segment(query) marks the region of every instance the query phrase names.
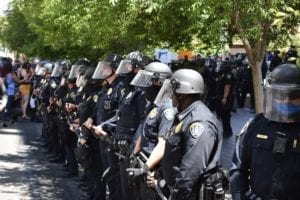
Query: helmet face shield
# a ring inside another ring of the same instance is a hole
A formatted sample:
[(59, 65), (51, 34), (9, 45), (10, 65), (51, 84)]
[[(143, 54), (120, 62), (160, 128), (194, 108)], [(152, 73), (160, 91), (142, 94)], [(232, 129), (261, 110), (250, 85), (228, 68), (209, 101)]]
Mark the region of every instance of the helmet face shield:
[(82, 66), (83, 65), (73, 65), (69, 74), (68, 79), (72, 80), (70, 79), (77, 80), (75, 79), (79, 78), (80, 74), (80, 70)]
[(47, 70), (47, 69), (43, 67), (39, 67), (36, 73), (37, 76), (44, 76), (46, 74)]
[(144, 70), (140, 70), (136, 75), (133, 80), (132, 80), (130, 84), (135, 86), (142, 87), (150, 87), (153, 83), (153, 78), (154, 74), (153, 72), (149, 72)]
[(264, 93), (265, 91), (264, 108), (264, 116), (270, 120), (272, 121), (288, 123), (291, 122), (300, 122), (300, 89), (299, 85), (295, 84), (272, 84), (265, 86), (265, 87)]
[(35, 74), (38, 75), (38, 71), (42, 68), (40, 64), (37, 64), (35, 68)]
[(173, 89), (170, 79), (166, 79), (163, 84), (156, 97), (154, 101), (154, 104), (158, 106), (162, 105), (163, 104), (168, 101), (170, 101), (171, 98), (172, 100), (173, 90)]
[(134, 68), (133, 67), (131, 60), (122, 60), (119, 65), (116, 71), (117, 76), (118, 75), (127, 74), (133, 71)]
[(51, 74), (51, 77), (60, 77), (62, 75), (63, 71), (62, 66), (57, 63), (55, 63), (54, 66), (54, 68)]
[(99, 62), (96, 69), (93, 74), (92, 77), (92, 79), (97, 80), (103, 80), (107, 78), (113, 74), (113, 69), (112, 71), (111, 64), (108, 62)]

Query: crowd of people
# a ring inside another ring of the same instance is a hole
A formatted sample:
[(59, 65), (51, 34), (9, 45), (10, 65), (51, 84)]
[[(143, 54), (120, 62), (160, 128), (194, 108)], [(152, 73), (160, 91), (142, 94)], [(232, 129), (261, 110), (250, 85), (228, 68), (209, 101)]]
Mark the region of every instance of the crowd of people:
[[(12, 104), (14, 100), (17, 86), (21, 97), (22, 118), (28, 119), (28, 103), (32, 101), (35, 116), (42, 119), (40, 143), (49, 161), (63, 164), (62, 177), (67, 178), (81, 176), (80, 199), (143, 200), (165, 199), (176, 200), (196, 200), (201, 199), (210, 200), (225, 199), (225, 194), (231, 188), (233, 200), (254, 199), (300, 199), (299, 187), (300, 183), (300, 143), (299, 139), (300, 105), (300, 68), (295, 63), (295, 51), (279, 62), (275, 54), (268, 53), (262, 67), (266, 69), (263, 75), (266, 80), (264, 112), (248, 122), (238, 136), (233, 159), (233, 166), (230, 172), (230, 187), (228, 173), (221, 166), (220, 157), (223, 138), (233, 134), (230, 122), (231, 114), (238, 107), (244, 107), (247, 93), (251, 94), (250, 108), (254, 109), (254, 102), (251, 72), (246, 55), (239, 54), (222, 61), (212, 57), (198, 58), (193, 61), (186, 60), (168, 65), (155, 61), (139, 51), (133, 51), (124, 58), (117, 54), (108, 55), (94, 68), (88, 59), (80, 59), (73, 64), (66, 60), (59, 60), (55, 62), (41, 61), (35, 64), (27, 62), (21, 63), (19, 67), (13, 69), (12, 60), (8, 58), (1, 58), (1, 70), (2, 104), (1, 111), (5, 111), (5, 121), (12, 120)], [(79, 175), (79, 167), (83, 171)]]

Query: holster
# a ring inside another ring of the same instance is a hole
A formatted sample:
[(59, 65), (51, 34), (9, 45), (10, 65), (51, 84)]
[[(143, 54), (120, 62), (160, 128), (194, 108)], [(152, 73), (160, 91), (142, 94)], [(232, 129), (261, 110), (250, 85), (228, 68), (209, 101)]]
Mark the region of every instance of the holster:
[(217, 168), (207, 175), (203, 182), (203, 184), (200, 190), (199, 200), (224, 200), (225, 198), (225, 194), (229, 187), (229, 184), (228, 173), (225, 169), (221, 168)]

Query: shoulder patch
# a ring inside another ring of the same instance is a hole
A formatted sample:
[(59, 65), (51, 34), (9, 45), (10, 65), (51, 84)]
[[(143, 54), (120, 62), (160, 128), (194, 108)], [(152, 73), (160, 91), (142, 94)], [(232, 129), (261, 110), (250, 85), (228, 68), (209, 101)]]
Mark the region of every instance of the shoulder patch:
[(111, 95), (113, 90), (112, 88), (109, 88), (107, 92), (107, 95)]
[(96, 103), (97, 103), (98, 97), (98, 95), (94, 95), (93, 97), (93, 101)]
[(180, 132), (181, 132), (183, 124), (183, 122), (179, 122), (181, 123), (177, 124), (175, 128), (175, 132), (174, 133), (176, 134)]
[(190, 133), (192, 137), (196, 139), (196, 138), (200, 137), (203, 133), (205, 129), (203, 125), (199, 122), (195, 122), (191, 124), (189, 128)]
[(175, 113), (174, 109), (170, 108), (166, 109), (165, 109), (163, 113), (165, 118), (170, 121), (174, 119), (175, 117)]

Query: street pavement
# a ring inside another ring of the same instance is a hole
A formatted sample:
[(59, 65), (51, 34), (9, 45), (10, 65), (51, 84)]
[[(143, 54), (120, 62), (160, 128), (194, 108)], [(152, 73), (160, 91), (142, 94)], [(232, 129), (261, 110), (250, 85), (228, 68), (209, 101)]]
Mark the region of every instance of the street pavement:
[[(17, 200), (38, 199), (73, 200), (78, 199), (79, 194), (78, 183), (75, 178), (61, 178), (61, 174), (62, 164), (57, 164), (49, 163), (45, 154), (41, 152), (42, 147), (38, 147), (38, 143), (34, 139), (41, 133), (41, 124), (28, 121), (19, 121), (14, 125), (7, 128), (0, 128), (0, 200)], [(224, 139), (222, 150), (222, 164), (225, 169), (230, 169), (235, 140), (235, 136), (241, 129), (247, 120), (253, 116), (248, 108), (243, 109), (238, 109), (232, 116), (232, 121), (231, 121), (234, 133), (233, 135)]]
[(0, 128), (0, 200), (28, 200), (35, 199), (42, 200), (57, 199), (72, 200), (77, 199), (78, 193), (77, 182), (72, 179), (65, 179), (61, 178), (61, 173), (62, 165), (49, 163), (45, 154), (41, 152), (41, 149), (34, 140), (40, 133), (41, 124), (28, 121), (21, 121), (8, 128)]

